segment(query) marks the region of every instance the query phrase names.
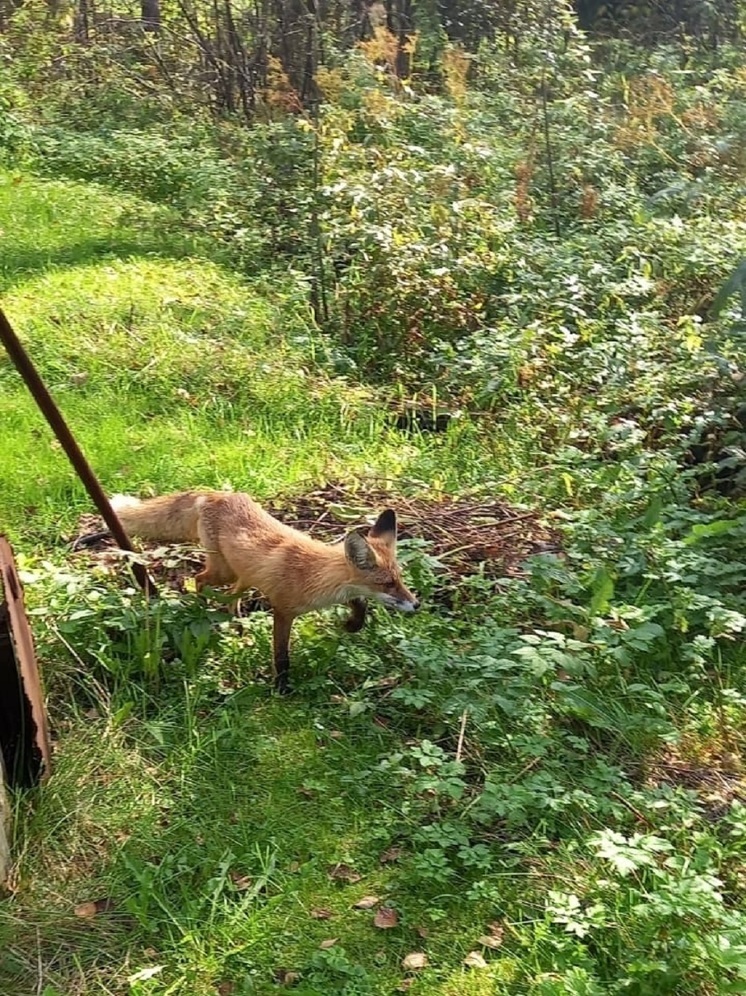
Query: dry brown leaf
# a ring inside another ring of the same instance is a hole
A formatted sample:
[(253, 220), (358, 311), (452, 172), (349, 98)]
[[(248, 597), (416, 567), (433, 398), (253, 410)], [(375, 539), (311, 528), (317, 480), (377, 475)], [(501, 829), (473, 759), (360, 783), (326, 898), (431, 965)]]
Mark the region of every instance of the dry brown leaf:
[(301, 977), (299, 972), (283, 969), (279, 969), (274, 972), (274, 981), (280, 985), (286, 986), (290, 987), (299, 981)]
[(483, 935), (478, 938), (478, 943), (484, 946), (492, 949), (496, 949), (500, 947), (502, 943), (502, 939), (492, 935)]
[(382, 906), (377, 912), (373, 921), (375, 926), (381, 929), (387, 929), (392, 928), (398, 925), (398, 915), (395, 909)]
[(310, 911), (310, 916), (315, 919), (323, 920), (330, 919), (333, 915), (332, 911), (326, 908), (315, 908)]
[(302, 786), (297, 789), (297, 793), (308, 799), (314, 799), (316, 794), (312, 789)]
[(365, 910), (369, 909), (377, 905), (381, 901), (378, 897), (370, 895), (372, 896), (365, 896), (353, 905), (353, 908)]
[(389, 675), (384, 677), (377, 682), (377, 687), (382, 688), (387, 688), (392, 687), (398, 684), (399, 680), (397, 676), (393, 675)]
[(340, 862), (328, 867), (328, 873), (331, 878), (353, 884), (361, 880), (362, 876), (345, 863)]
[(420, 926), (415, 929), (417, 933), (421, 938), (426, 939), (429, 935), (429, 930), (425, 927)]
[(230, 981), (224, 981), (219, 984), (217, 988), (218, 996), (231, 996), (235, 991), (235, 983)]
[(415, 981), (413, 977), (403, 979), (397, 988), (397, 992), (405, 992), (409, 990)]
[(478, 951), (470, 951), (463, 961), (464, 965), (471, 968), (487, 968), (487, 963), (483, 956)]
[(231, 880), (238, 891), (244, 891), (251, 887), (252, 883), (252, 879), (235, 871), (231, 871), (230, 876)]
[(330, 738), (337, 740), (344, 738), (344, 733), (338, 730), (334, 730), (329, 733)]
[(402, 961), (403, 968), (407, 971), (414, 971), (422, 969), (428, 965), (428, 959), (426, 954), (422, 952), (412, 952), (406, 956)]
[(77, 906), (74, 911), (76, 916), (82, 918), (90, 918), (95, 916), (97, 912), (95, 902), (87, 902)]
[(401, 857), (404, 852), (402, 847), (398, 846), (392, 846), (382, 853), (379, 859), (380, 863), (388, 863), (396, 861)]
[(478, 942), (484, 946), (493, 949), (497, 949), (502, 945), (504, 937), (504, 927), (498, 922), (493, 922), (488, 925), (488, 929), (489, 933), (479, 937)]
[(322, 941), (319, 946), (321, 950), (325, 950), (330, 948), (334, 946), (337, 942), (338, 938), (330, 938)]
[(77, 906), (74, 911), (75, 915), (80, 918), (91, 918), (103, 913), (110, 911), (113, 907), (113, 903), (109, 898), (97, 899), (99, 900), (84, 903)]

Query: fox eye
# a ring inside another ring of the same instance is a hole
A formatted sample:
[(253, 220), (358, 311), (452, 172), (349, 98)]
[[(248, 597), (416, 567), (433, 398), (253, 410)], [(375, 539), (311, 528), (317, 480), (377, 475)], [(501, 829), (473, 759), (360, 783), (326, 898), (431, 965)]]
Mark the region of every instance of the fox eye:
[(384, 587), (387, 589), (392, 590), (396, 588), (397, 586), (396, 582), (392, 580), (385, 582)]

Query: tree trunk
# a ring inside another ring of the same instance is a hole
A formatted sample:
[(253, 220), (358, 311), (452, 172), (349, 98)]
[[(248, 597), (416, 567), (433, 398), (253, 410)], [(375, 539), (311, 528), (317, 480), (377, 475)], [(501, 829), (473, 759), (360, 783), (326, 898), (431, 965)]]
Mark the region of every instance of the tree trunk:
[(396, 65), (396, 74), (399, 79), (408, 79), (411, 72), (411, 51), (410, 47), (413, 28), (412, 7), (412, 0), (399, 0), (397, 48)]
[(87, 0), (79, 0), (74, 17), (74, 32), (76, 41), (82, 44), (88, 44), (90, 37), (90, 25), (93, 14), (92, 4)]
[(161, 21), (160, 0), (141, 0), (141, 22), (143, 30), (148, 32), (159, 33), (161, 28)]

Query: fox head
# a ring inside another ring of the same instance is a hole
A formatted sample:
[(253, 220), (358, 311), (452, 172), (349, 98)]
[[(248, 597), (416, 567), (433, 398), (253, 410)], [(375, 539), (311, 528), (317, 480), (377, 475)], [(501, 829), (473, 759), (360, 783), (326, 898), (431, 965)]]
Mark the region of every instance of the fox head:
[(405, 587), (396, 558), (397, 524), (395, 512), (387, 508), (378, 518), (366, 537), (357, 532), (351, 532), (345, 537), (344, 547), (346, 559), (354, 574), (354, 584), (367, 596), (375, 599), (387, 607), (407, 612), (413, 612), (419, 608), (419, 602), (414, 594)]

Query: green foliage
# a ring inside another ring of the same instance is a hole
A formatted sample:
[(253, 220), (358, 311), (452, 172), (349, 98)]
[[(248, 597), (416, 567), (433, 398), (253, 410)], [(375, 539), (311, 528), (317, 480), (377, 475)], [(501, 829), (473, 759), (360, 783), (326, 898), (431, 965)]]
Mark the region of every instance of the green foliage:
[[(194, 91), (168, 36), (158, 50), (177, 87), (154, 74), (139, 103), (146, 54), (138, 41), (77, 44), (32, 1), (15, 16), (3, 48), (20, 54), (0, 77), (0, 275), (6, 308), (107, 488), (145, 493), (227, 483), (266, 498), (336, 480), (388, 479), (393, 492), (483, 493), (544, 511), (558, 545), (504, 578), (494, 562), (469, 579), (456, 579), (419, 537), (401, 542), (401, 563), (425, 607), (414, 619), (374, 610), (362, 634), (340, 635), (336, 614), (299, 620), (294, 637), (297, 696), (280, 704), (269, 693), (270, 620), (262, 612), (231, 621), (220, 604), (185, 593), (146, 603), (123, 565), (71, 556), (63, 544), (90, 505), (9, 363), (0, 361), (1, 514), (18, 552), (55, 729), (55, 775), (35, 799), (16, 798), (14, 893), (0, 906), (0, 989), (5, 993), (98, 991), (153, 996), (231, 993), (388, 994), (406, 980), (413, 995), (740, 993), (745, 981), (743, 730), (746, 721), (744, 263), (744, 68), (728, 47), (699, 53), (694, 40), (648, 51), (617, 39), (598, 44), (579, 33), (568, 4), (501, 9), (476, 61), (448, 42), (434, 6), (415, 12), (425, 30), (407, 82), (392, 73), (398, 40), (381, 34), (353, 52), (335, 37), (315, 81), (321, 106), (300, 114), (291, 76), (275, 65), (247, 130), (229, 112), (210, 122), (206, 98), (186, 116), (182, 97)], [(459, 412), (443, 432), (395, 430), (389, 406), (412, 398)], [(397, 910), (397, 926), (382, 931), (355, 902), (370, 893)], [(472, 37), (478, 3), (447, 28), (452, 39)], [(112, 908), (84, 923), (69, 912), (101, 896)], [(407, 977), (401, 959), (425, 950), (429, 966)], [(347, 884), (328, 874), (341, 861), (363, 877)], [(483, 968), (463, 965), (472, 951), (484, 955)]]

